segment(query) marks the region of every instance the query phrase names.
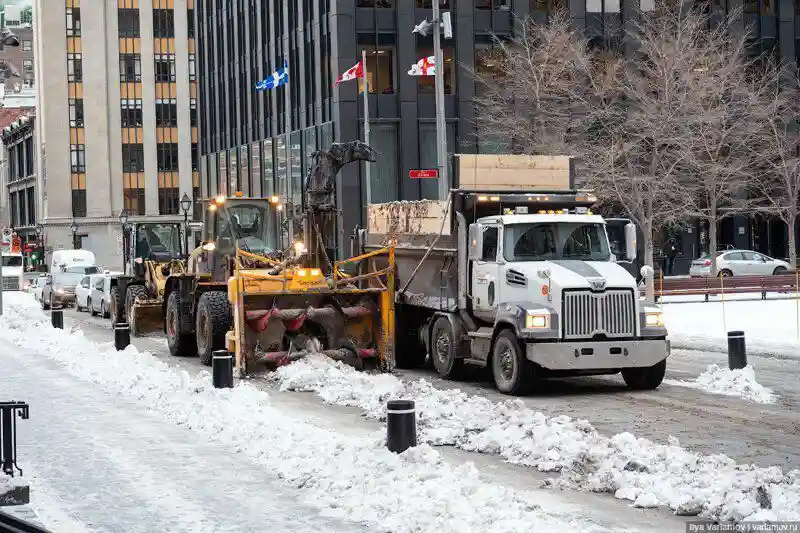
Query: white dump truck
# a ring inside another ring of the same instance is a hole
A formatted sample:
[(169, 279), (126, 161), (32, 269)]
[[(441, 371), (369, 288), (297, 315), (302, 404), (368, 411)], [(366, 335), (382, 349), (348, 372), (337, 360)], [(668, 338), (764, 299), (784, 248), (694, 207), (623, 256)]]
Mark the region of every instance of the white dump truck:
[(597, 199), (591, 192), (574, 189), (573, 161), (568, 157), (456, 155), (454, 186), (448, 201), (396, 202), (370, 205), (368, 228), (355, 235), (353, 254), (396, 243), (396, 364), (403, 369), (424, 365), (427, 353), (440, 376), (454, 378), (468, 365), (490, 367), (497, 388), (508, 395), (528, 392), (540, 378), (621, 373), (627, 385), (636, 389), (655, 389), (662, 382), (670, 347), (660, 310), (639, 300), (636, 279), (615, 261), (634, 258), (636, 254), (636, 232), (632, 224), (625, 227), (625, 258), (616, 258), (610, 248), (604, 219), (590, 211)]

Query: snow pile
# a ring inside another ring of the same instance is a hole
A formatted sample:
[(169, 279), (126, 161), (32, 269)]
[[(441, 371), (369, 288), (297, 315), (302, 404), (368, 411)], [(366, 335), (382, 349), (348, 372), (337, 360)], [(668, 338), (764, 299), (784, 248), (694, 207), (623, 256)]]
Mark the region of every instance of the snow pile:
[(202, 372), (196, 379), (131, 346), (119, 353), (109, 344), (98, 344), (85, 339), (81, 333), (52, 329), (46, 316), (35, 307), (19, 306), (8, 298), (5, 317), (0, 318), (0, 337), (21, 347), (19, 357), (34, 358), (46, 356), (63, 364), (69, 373), (99, 384), (112, 393), (131, 397), (172, 422), (186, 426), (249, 457), (305, 493), (309, 504), (316, 506), (327, 516), (367, 524), (381, 531), (404, 532), (434, 531), (460, 533), (466, 531), (515, 532), (526, 530), (553, 531), (604, 531), (576, 514), (547, 512), (534, 503), (534, 495), (483, 482), (472, 464), (450, 467), (431, 446), (423, 445), (399, 455), (388, 453), (381, 440), (348, 437), (316, 427), (272, 407), (268, 395), (245, 383), (239, 383), (234, 389), (214, 389), (208, 372)]
[(756, 381), (754, 369), (751, 364), (742, 369), (732, 370), (713, 364), (708, 366), (707, 370), (701, 374), (694, 381), (670, 380), (664, 380), (668, 384), (692, 388), (715, 394), (740, 397), (753, 402), (765, 404), (775, 403), (777, 398), (772, 390), (761, 385)]
[(709, 518), (736, 521), (751, 518), (782, 520), (800, 520), (800, 470), (785, 474), (778, 467), (762, 468), (751, 465), (739, 465), (725, 455), (706, 456), (685, 450), (674, 437), (666, 444), (659, 444), (624, 433), (609, 437), (602, 435), (587, 420), (576, 420), (566, 416), (549, 417), (527, 408), (519, 399), (496, 403), (455, 390), (438, 390), (424, 379), (405, 384), (394, 376), (366, 374), (320, 356), (313, 356), (281, 368), (271, 377), (283, 390), (314, 391), (327, 402), (363, 408), (367, 417), (383, 419), (385, 401), (392, 399), (413, 399), (416, 403), (421, 441), (434, 445), (453, 445), (466, 450), (499, 454), (510, 462), (530, 466), (542, 471), (561, 472), (558, 484), (594, 491), (613, 493), (617, 498), (629, 500), (639, 507), (667, 506), (679, 514), (702, 515)]

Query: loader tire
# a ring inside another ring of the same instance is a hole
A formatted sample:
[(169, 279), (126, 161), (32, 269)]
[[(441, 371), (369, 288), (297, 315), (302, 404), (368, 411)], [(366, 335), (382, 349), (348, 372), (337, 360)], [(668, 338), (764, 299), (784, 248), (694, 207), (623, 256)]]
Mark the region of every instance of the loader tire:
[(132, 311), (137, 298), (147, 299), (148, 297), (147, 289), (141, 285), (132, 285), (127, 287), (126, 304), (126, 320), (129, 325), (131, 335), (138, 336), (138, 332), (135, 323), (135, 318)]
[(197, 348), (195, 336), (193, 333), (186, 334), (181, 331), (181, 319), (179, 301), (177, 292), (172, 292), (169, 296), (166, 308), (166, 314), (165, 318), (167, 339), (169, 350), (172, 356), (181, 357), (191, 357), (197, 355)]
[(213, 351), (225, 349), (225, 335), (230, 329), (232, 321), (230, 306), (225, 291), (211, 291), (203, 294), (199, 299), (196, 316), (196, 336), (197, 350), (201, 363), (206, 366), (211, 366)]
[(456, 357), (457, 353), (457, 342), (453, 329), (449, 320), (444, 317), (439, 317), (435, 322), (431, 331), (431, 356), (435, 369), (442, 378), (449, 379), (456, 379), (462, 374), (464, 365), (464, 360)]

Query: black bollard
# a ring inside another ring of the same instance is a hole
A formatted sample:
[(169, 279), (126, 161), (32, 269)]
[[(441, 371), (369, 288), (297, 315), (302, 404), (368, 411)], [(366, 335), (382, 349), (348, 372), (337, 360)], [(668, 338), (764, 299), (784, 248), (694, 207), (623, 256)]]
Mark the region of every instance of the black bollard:
[(51, 322), (53, 327), (59, 329), (63, 329), (63, 310), (59, 308), (59, 309), (52, 308), (51, 313)]
[(214, 388), (233, 388), (233, 355), (226, 350), (215, 350), (212, 355), (212, 380)]
[(401, 453), (409, 448), (417, 445), (415, 403), (410, 400), (396, 400), (387, 402), (387, 448), (394, 453)]
[(125, 349), (130, 343), (130, 328), (128, 324), (124, 322), (114, 325), (114, 333), (115, 347), (117, 351), (121, 351)]
[(747, 366), (747, 362), (745, 340), (745, 335), (743, 331), (730, 331), (728, 334), (728, 348), (729, 368), (730, 370), (741, 369)]

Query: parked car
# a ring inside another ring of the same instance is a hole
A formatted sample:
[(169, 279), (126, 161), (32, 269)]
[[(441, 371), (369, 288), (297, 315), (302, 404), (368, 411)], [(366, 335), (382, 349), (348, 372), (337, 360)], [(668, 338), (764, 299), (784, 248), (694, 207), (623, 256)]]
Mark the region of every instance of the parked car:
[(92, 278), (98, 277), (95, 275), (85, 275), (80, 281), (75, 289), (76, 311), (90, 310), (88, 304), (92, 288)]
[(87, 273), (85, 266), (71, 266), (66, 268), (62, 271), (47, 275), (45, 285), (42, 290), (41, 304), (43, 309), (49, 309), (54, 305), (64, 307), (68, 307), (75, 304), (75, 288)]
[(101, 275), (91, 276), (91, 291), (87, 305), (89, 311), (92, 316), (96, 316), (97, 314), (101, 314), (103, 318), (110, 318), (110, 299), (111, 275), (99, 274)]
[[(723, 277), (747, 275), (774, 275), (785, 273), (790, 269), (790, 265), (785, 261), (769, 257), (760, 253), (747, 250), (726, 250), (716, 252), (715, 257), (718, 275)], [(690, 267), (690, 277), (707, 277), (711, 275), (711, 254), (704, 254), (703, 256), (693, 261)]]
[(47, 274), (43, 274), (36, 279), (35, 279), (30, 291), (33, 295), (36, 302), (41, 302), (42, 296), (42, 292), (47, 280)]

